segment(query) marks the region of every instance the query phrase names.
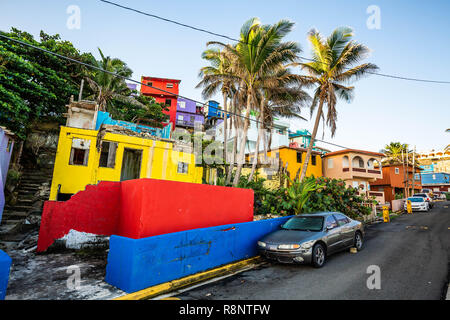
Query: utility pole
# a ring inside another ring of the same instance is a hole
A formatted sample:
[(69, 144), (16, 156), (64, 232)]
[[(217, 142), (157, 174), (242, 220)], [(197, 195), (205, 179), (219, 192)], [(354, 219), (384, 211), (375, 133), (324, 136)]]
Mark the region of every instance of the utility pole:
[(413, 196), (415, 192), (414, 193), (415, 185), (415, 158), (416, 146), (414, 146), (413, 153), (413, 169), (412, 186), (412, 196)]
[(404, 197), (407, 198), (407, 190), (406, 186), (405, 171), (405, 167), (404, 158), (403, 147), (402, 149), (402, 154), (401, 152), (402, 158), (402, 163), (403, 171), (403, 175), (404, 191)]

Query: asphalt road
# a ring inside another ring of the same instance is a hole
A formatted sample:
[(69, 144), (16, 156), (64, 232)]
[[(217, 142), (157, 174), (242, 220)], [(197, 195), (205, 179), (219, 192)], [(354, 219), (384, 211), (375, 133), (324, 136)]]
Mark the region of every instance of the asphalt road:
[[(450, 201), (437, 203), (429, 213), (414, 213), (410, 215), (402, 215), (394, 219), (389, 223), (378, 223), (366, 227), (366, 236), (363, 250), (355, 254), (346, 251), (330, 256), (325, 266), (319, 270), (307, 265), (287, 265), (267, 262), (255, 269), (181, 293), (177, 297), (183, 300), (199, 299), (204, 300), (214, 299), (253, 300), (266, 299), (275, 300), (322, 299), (441, 299), (445, 293), (450, 263)], [(370, 265), (378, 266), (380, 270), (380, 289), (368, 289), (367, 280), (373, 274), (366, 271)]]

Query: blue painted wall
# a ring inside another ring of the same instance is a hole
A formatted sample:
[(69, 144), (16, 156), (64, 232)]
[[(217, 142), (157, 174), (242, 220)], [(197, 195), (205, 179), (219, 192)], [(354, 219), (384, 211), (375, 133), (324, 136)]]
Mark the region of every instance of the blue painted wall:
[(4, 251), (0, 250), (0, 300), (4, 300), (6, 295), (6, 292), (8, 284), (10, 269), (11, 264), (12, 260), (11, 259)]
[(449, 184), (450, 182), (450, 173), (421, 173), (422, 183), (422, 185), (428, 185), (437, 184), (435, 185)]
[(226, 225), (178, 232), (140, 239), (133, 239), (112, 235), (110, 239), (110, 246), (105, 281), (129, 293), (137, 291), (159, 284), (180, 278), (257, 255), (257, 241), (267, 234), (278, 229), (289, 217)]
[(139, 125), (134, 123), (120, 120), (116, 120), (112, 118), (108, 112), (98, 111), (97, 115), (97, 119), (96, 126), (95, 130), (99, 130), (99, 129), (102, 124), (115, 125), (121, 126), (130, 130), (141, 133), (142, 132), (147, 132), (154, 136), (161, 137), (169, 140), (172, 126), (171, 122), (163, 128), (155, 128), (143, 125)]

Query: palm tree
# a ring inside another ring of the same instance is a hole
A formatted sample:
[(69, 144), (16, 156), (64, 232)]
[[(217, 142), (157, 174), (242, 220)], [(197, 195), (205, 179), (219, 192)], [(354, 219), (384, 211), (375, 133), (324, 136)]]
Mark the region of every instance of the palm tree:
[(292, 30), (293, 23), (285, 20), (282, 20), (273, 25), (262, 25), (258, 18), (252, 18), (242, 25), (240, 36), (240, 42), (234, 46), (228, 45), (218, 42), (213, 43), (227, 51), (231, 57), (230, 73), (220, 75), (224, 78), (233, 79), (240, 84), (240, 88), (245, 88), (245, 100), (246, 104), (238, 158), (237, 168), (233, 182), (233, 186), (237, 186), (245, 158), (245, 146), (249, 124), (249, 118), (251, 110), (258, 110), (258, 92), (263, 82), (264, 77), (283, 65), (297, 61), (300, 49), (296, 43), (292, 42), (282, 42), (283, 37)]
[(403, 162), (403, 156), (406, 154), (411, 153), (409, 152), (407, 144), (403, 144), (399, 142), (391, 142), (390, 144), (386, 145), (382, 151), (386, 156), (386, 157), (385, 161), (391, 163), (399, 163)]
[[(201, 68), (199, 75), (202, 79), (195, 88), (204, 87), (202, 94), (203, 98), (208, 99), (220, 90), (222, 94), (224, 111), (225, 115), (224, 120), (224, 144), (223, 149), (224, 163), (227, 164), (227, 159), (228, 121), (228, 99), (231, 98), (233, 91), (235, 90), (234, 85), (234, 81), (230, 73), (230, 66), (231, 62), (226, 50), (220, 50), (216, 48), (205, 50), (202, 54), (202, 58), (208, 61), (211, 65)], [(226, 74), (230, 74), (230, 78), (225, 78), (221, 76)], [(207, 46), (210, 45), (208, 42)]]
[(312, 50), (313, 62), (301, 63), (300, 67), (309, 74), (303, 77), (305, 86), (315, 87), (313, 99), (310, 109), (311, 117), (318, 106), (315, 122), (310, 143), (308, 147), (305, 162), (301, 171), (300, 181), (304, 180), (318, 129), (319, 123), (322, 118), (325, 122), (325, 116), (323, 109), (325, 104), (327, 108), (326, 115), (326, 125), (330, 126), (332, 138), (336, 130), (337, 113), (336, 106), (338, 98), (351, 103), (354, 87), (348, 86), (347, 83), (358, 79), (378, 69), (376, 65), (369, 63), (354, 66), (368, 55), (369, 51), (367, 47), (352, 40), (353, 32), (351, 28), (346, 27), (342, 27), (334, 30), (328, 38), (324, 39), (317, 30), (313, 29), (308, 33), (308, 38), (312, 46)]
[[(131, 96), (131, 91), (128, 87), (124, 79), (120, 77), (114, 76), (111, 74), (99, 71), (94, 71), (85, 78), (93, 92), (89, 99), (95, 99), (101, 111), (107, 111), (114, 107), (114, 100), (119, 101), (143, 107), (144, 106)], [(133, 72), (126, 64), (126, 63), (116, 58), (106, 57), (100, 49), (98, 49), (102, 60), (96, 62), (98, 67), (124, 77), (130, 77)]]
[[(277, 70), (266, 75), (262, 80), (258, 94), (259, 105), (258, 114), (259, 112), (258, 123), (259, 127), (254, 155), (252, 164), (252, 168), (248, 179), (249, 183), (253, 178), (259, 158), (259, 153), (260, 139), (263, 138), (264, 154), (267, 158), (267, 150), (271, 144), (272, 129), (274, 118), (279, 116), (287, 118), (291, 118), (295, 117), (306, 120), (299, 115), (301, 109), (310, 98), (308, 94), (302, 90), (301, 85), (302, 81), (299, 76), (291, 73), (287, 65), (280, 65)], [(269, 129), (269, 138), (267, 142), (265, 131)]]

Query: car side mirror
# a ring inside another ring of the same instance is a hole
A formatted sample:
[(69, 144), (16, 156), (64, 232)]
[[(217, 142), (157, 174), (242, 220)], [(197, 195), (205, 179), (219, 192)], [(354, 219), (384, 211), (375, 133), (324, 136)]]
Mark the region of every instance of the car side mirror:
[(333, 229), (333, 227), (331, 226), (327, 226), (326, 229), (326, 231), (329, 231)]

